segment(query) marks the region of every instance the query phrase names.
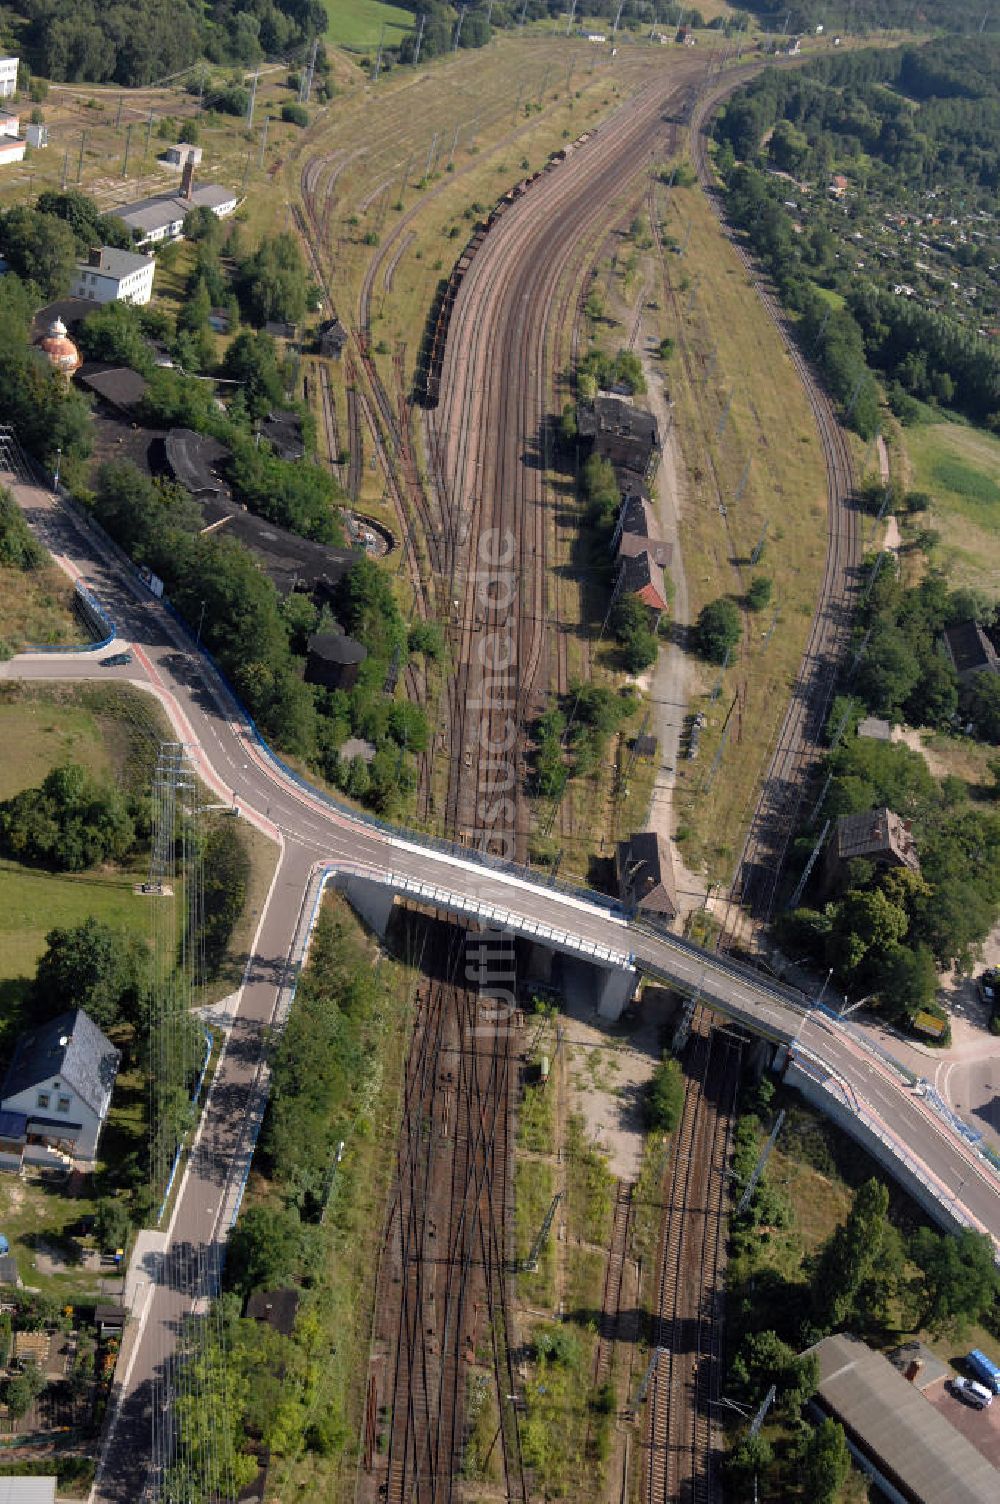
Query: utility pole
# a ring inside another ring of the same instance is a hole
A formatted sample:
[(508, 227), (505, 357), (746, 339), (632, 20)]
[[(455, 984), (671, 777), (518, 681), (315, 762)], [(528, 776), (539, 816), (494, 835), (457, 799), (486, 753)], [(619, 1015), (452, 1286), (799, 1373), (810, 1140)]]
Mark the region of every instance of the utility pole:
[(426, 14), (421, 14), (416, 38), (413, 63), (416, 68), (418, 63), (426, 19)]
[(149, 117), (148, 117), (143, 159), (144, 163), (148, 155), (150, 145), (154, 116), (153, 108), (150, 108)]
[(373, 84), (377, 83), (381, 68), (385, 28), (384, 21), (381, 27), (374, 73), (372, 79)]
[(119, 96), (115, 125), (115, 129), (116, 131), (120, 130), (122, 116), (123, 102), (123, 95)]
[(310, 98), (318, 47), (318, 37), (313, 42), (309, 61), (300, 81), (299, 102), (307, 105)]
[(130, 122), (127, 127), (125, 150), (121, 174), (122, 178), (127, 178), (128, 172), (128, 164), (132, 132), (133, 126)]
[(78, 185), (82, 179), (82, 171), (84, 154), (84, 150), (86, 139), (86, 130), (81, 135), (78, 163), (78, 168), (76, 181)]
[(256, 93), (259, 75), (259, 67), (255, 72), (251, 88), (247, 111), (247, 125), (248, 129), (252, 129)]
[(430, 145), (424, 175), (425, 180), (430, 176), (432, 160), (435, 152), (439, 132), (435, 132)]
[(519, 28), (523, 28), (525, 22), (526, 16), (527, 0), (523, 0), (521, 11), (518, 24)]
[(452, 48), (453, 52), (457, 51), (459, 44), (463, 21), (466, 12), (466, 8), (463, 4), (460, 8), (455, 30), (454, 40)]
[(577, 8), (577, 0), (572, 0), (571, 7), (567, 23), (566, 32), (566, 36), (570, 35)]
[(64, 152), (64, 159), (62, 171), (61, 186), (61, 190), (65, 191), (67, 184), (68, 156), (68, 146)]
[(619, 27), (624, 4), (624, 0), (619, 0), (618, 6), (613, 26), (613, 36), (617, 34)]
[(756, 565), (762, 557), (769, 528), (769, 519), (764, 524), (760, 537), (752, 552), (750, 560), (751, 565)]
[(457, 146), (460, 129), (460, 122), (455, 128), (448, 163), (449, 170), (453, 164), (455, 154)]
[(523, 92), (523, 82), (519, 87), (514, 110), (514, 122), (518, 119)]

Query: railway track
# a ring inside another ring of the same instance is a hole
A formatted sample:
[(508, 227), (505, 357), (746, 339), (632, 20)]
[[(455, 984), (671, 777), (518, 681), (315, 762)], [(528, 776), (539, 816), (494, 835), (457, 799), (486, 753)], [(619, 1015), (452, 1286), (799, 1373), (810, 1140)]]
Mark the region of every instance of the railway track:
[(773, 917), (786, 856), (812, 773), (822, 747), (823, 730), (835, 688), (837, 673), (847, 647), (859, 584), (858, 573), (863, 551), (861, 515), (855, 503), (856, 479), (847, 437), (826, 394), (794, 337), (775, 298), (744, 247), (728, 227), (707, 159), (707, 122), (723, 97), (753, 72), (747, 68), (704, 96), (691, 120), (692, 153), (697, 174), (709, 200), (783, 342), (806, 393), (820, 437), (827, 473), (828, 499), (828, 545), (823, 579), (805, 650), (736, 870), (732, 893), (762, 923)]
[[(523, 791), (525, 728), (550, 677), (550, 608), (545, 576), (548, 561), (548, 497), (542, 479), (552, 376), (546, 333), (557, 291), (583, 238), (608, 215), (608, 204), (635, 178), (662, 132), (662, 107), (688, 80), (676, 78), (647, 87), (556, 171), (542, 177), (499, 220), (472, 261), (456, 298), (442, 372), (440, 407), (428, 420), (444, 460), (446, 533), (455, 540), (463, 522), (469, 522), (467, 547), (455, 549), (451, 577), (468, 579), (471, 588), (452, 591), (460, 607), (453, 629), (453, 656), (458, 666), (449, 695), (450, 780), (445, 815), (448, 833), (502, 854), (525, 856), (529, 831)], [(516, 598), (499, 604), (483, 594), (481, 578), (490, 562), (516, 582)], [(509, 646), (504, 667), (477, 665), (477, 643), (501, 640)], [(483, 544), (507, 548), (502, 565), (483, 557)], [(500, 749), (502, 757), (480, 756), (483, 746)]]
[(719, 1495), (715, 1473), (715, 1427), (712, 1410), (721, 1382), (721, 1281), (724, 1241), (725, 1176), (740, 1058), (740, 1041), (712, 1025), (711, 1018), (700, 1008), (693, 1022), (686, 1062), (688, 1078), (680, 1123), (673, 1143), (659, 1253), (651, 1343), (662, 1350), (650, 1379), (645, 1419), (642, 1498), (645, 1504), (672, 1504), (679, 1499), (694, 1504), (713, 1504)]
[(388, 1431), (384, 1461), (369, 1448), (370, 1467), (363, 1478), (362, 1497), (394, 1504), (445, 1504), (458, 1496), (464, 1456), (466, 1392), (471, 1376), (488, 1377), (495, 1401), (506, 1498), (526, 1499), (516, 1414), (509, 1401), (514, 1379), (509, 1352), (507, 1280), (511, 1122), (518, 1075), (518, 1030), (514, 1019), (490, 1019), (478, 1009), (478, 995), (454, 981), (465, 933), (439, 921), (428, 921), (427, 965), (431, 975), (422, 993), (407, 1066), (394, 1193), (387, 1222), (377, 1304), (380, 1342), (386, 1351), (384, 1404)]
[(633, 1220), (633, 1184), (619, 1180), (616, 1189), (612, 1235), (605, 1277), (599, 1335), (594, 1366), (594, 1384), (599, 1387), (610, 1379), (615, 1342), (619, 1339), (627, 1255)]

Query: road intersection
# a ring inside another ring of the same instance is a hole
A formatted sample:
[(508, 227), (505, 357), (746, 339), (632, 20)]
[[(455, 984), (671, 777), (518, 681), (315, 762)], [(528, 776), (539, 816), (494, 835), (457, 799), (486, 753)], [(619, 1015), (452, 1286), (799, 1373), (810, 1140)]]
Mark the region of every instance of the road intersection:
[(118, 629), (116, 647), (133, 649), (131, 664), (106, 669), (89, 653), (31, 653), (0, 665), (0, 678), (129, 682), (157, 697), (208, 788), (278, 842), (280, 855), (231, 1027), (203, 1115), (199, 1143), (178, 1190), (168, 1236), (144, 1293), (144, 1320), (134, 1335), (120, 1406), (94, 1496), (99, 1501), (128, 1501), (141, 1497), (146, 1459), (137, 1455), (134, 1437), (148, 1433), (157, 1370), (171, 1349), (192, 1290), (179, 1274), (199, 1251), (223, 1246), (266, 1095), (265, 1041), (272, 1024), (287, 1005), (320, 882), (342, 869), (396, 874), (408, 883), (430, 882), (494, 912), (501, 926), (515, 929), (540, 922), (632, 959), (639, 971), (701, 995), (706, 1002), (778, 1043), (791, 1041), (884, 1127), (961, 1219), (989, 1233), (1000, 1251), (1000, 1181), (990, 1165), (913, 1090), (910, 1082), (856, 1030), (806, 1006), (806, 999), (750, 970), (671, 936), (646, 930), (604, 903), (542, 884), (527, 870), (488, 868), (461, 851), (431, 848), (342, 807), (289, 774), (266, 748), (194, 641), (89, 523), (41, 488), (0, 476), (11, 486), (32, 526), (67, 573), (86, 582)]

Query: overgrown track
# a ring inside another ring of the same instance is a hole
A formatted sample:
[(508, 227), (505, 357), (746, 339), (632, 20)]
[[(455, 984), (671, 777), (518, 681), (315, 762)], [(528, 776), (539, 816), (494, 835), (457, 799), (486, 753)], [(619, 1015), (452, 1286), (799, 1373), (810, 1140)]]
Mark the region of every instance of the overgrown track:
[[(695, 110), (691, 125), (692, 154), (700, 181), (785, 346), (800, 379), (815, 418), (823, 450), (828, 482), (828, 546), (823, 580), (804, 655), (736, 871), (733, 894), (762, 922), (772, 918), (786, 855), (817, 758), (839, 668), (847, 649), (858, 588), (862, 548), (861, 517), (855, 501), (856, 481), (847, 437), (837, 418), (830, 399), (813, 372), (777, 302), (740, 240), (729, 231), (707, 157), (707, 124), (722, 98), (734, 88), (733, 78), (707, 93)], [(749, 77), (752, 70), (744, 70), (736, 81)]]
[(641, 172), (655, 146), (664, 139), (663, 108), (704, 65), (680, 60), (667, 83), (660, 81), (643, 89), (555, 171), (542, 175), (496, 224), (473, 260), (456, 299), (442, 373), (440, 406), (429, 420), (446, 487), (442, 500), (456, 608), (451, 654), (458, 667), (448, 690), (450, 775), (445, 817), (448, 833), (508, 855), (525, 856), (529, 825), (523, 797), (524, 726), (540, 703), (532, 695), (549, 684), (550, 618), (546, 586), (548, 517), (543, 471), (551, 388), (547, 332), (560, 283), (586, 235), (607, 216), (609, 203)]
[(479, 1010), (478, 996), (453, 980), (466, 936), (449, 925), (433, 923), (427, 958), (432, 977), (422, 989), (407, 1069), (395, 1191), (389, 1217), (378, 1296), (380, 1339), (388, 1348), (386, 1391), (388, 1450), (384, 1465), (374, 1460), (364, 1494), (399, 1504), (443, 1504), (455, 1497), (463, 1462), (465, 1395), (472, 1374), (491, 1373), (500, 1429), (499, 1442), (507, 1499), (525, 1499), (516, 1416), (506, 1397), (514, 1390), (507, 1340), (508, 1172), (513, 1098), (517, 1084), (516, 1023)]
[(719, 1496), (715, 1474), (715, 1427), (712, 1405), (718, 1399), (721, 1377), (722, 1264), (724, 1248), (725, 1171), (729, 1153), (732, 1115), (739, 1070), (741, 1043), (733, 1035), (713, 1027), (711, 1017), (700, 1009), (694, 1021), (686, 1059), (688, 1078), (681, 1119), (673, 1144), (657, 1266), (657, 1285), (651, 1345), (664, 1348), (649, 1383), (644, 1435), (643, 1504), (713, 1504)]

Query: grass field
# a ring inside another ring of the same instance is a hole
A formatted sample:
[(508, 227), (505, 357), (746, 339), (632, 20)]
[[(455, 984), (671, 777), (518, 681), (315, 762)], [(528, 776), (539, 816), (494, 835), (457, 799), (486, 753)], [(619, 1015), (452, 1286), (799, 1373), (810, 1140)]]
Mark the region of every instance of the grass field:
[[(680, 761), (675, 806), (686, 861), (720, 880), (729, 879), (788, 701), (818, 595), (826, 549), (826, 477), (818, 434), (801, 384), (775, 330), (700, 189), (692, 186), (655, 199), (664, 230), (685, 252), (663, 258), (674, 301), (662, 291), (659, 332), (678, 344), (664, 375), (673, 405), (681, 461), (681, 548), (692, 622), (704, 604), (724, 594), (741, 604), (753, 574), (767, 575), (773, 582), (772, 603), (761, 613), (746, 613), (743, 644), (726, 673), (706, 664), (700, 672), (702, 694), (689, 707), (708, 716), (698, 762)], [(765, 550), (756, 566), (749, 559), (766, 531)], [(728, 738), (713, 772), (726, 721)], [(661, 296), (659, 277), (646, 285)]]
[(384, 38), (386, 46), (396, 46), (407, 33), (414, 29), (415, 13), (379, 0), (326, 0), (328, 24), (325, 38), (334, 45), (350, 49), (377, 48), (384, 25)]
[(941, 538), (936, 551), (940, 562), (946, 566), (955, 583), (978, 586), (995, 596), (1000, 575), (1000, 440), (983, 430), (947, 422), (919, 424), (904, 431), (904, 440), (911, 471), (910, 487), (928, 493), (934, 498), (929, 521)]

